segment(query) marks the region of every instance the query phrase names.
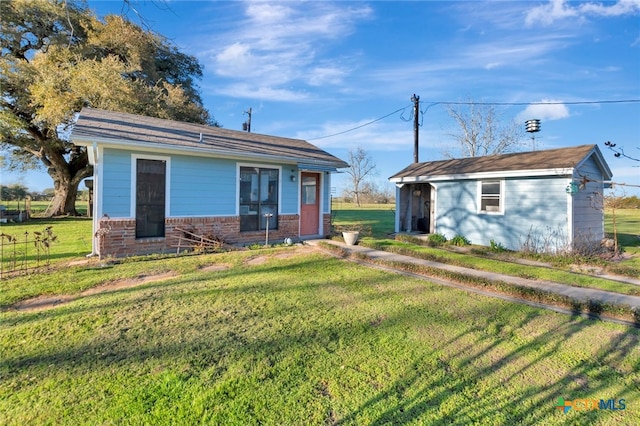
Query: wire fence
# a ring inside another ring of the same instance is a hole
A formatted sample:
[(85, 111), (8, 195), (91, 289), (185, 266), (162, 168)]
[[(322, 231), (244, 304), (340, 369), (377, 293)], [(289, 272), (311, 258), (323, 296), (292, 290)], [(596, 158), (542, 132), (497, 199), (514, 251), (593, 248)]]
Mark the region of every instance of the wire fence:
[(53, 232), (52, 226), (48, 226), (41, 231), (26, 232), (18, 236), (2, 233), (0, 233), (0, 279), (4, 279), (37, 271), (50, 265), (50, 250), (51, 244), (57, 240), (57, 236)]

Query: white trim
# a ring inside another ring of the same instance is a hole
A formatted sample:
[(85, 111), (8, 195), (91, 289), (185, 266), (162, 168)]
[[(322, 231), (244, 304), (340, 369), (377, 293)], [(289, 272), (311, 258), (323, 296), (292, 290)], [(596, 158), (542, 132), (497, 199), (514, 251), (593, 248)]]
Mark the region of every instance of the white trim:
[[(476, 200), (477, 204), (476, 209), (476, 213), (480, 215), (504, 215), (505, 211), (505, 179), (484, 179), (477, 181), (477, 195)], [(500, 191), (498, 200), (499, 202), (499, 209), (496, 211), (485, 210), (481, 210), (482, 200), (482, 186), (483, 182), (497, 182), (499, 183), (500, 187)]]
[[(276, 229), (279, 229), (279, 223), (281, 214), (282, 199), (281, 201), (282, 193), (282, 183), (283, 179), (282, 166), (260, 163), (244, 163), (236, 162), (236, 186), (235, 209), (236, 217), (240, 218), (240, 173), (241, 167), (249, 167), (261, 169), (267, 169), (278, 170), (278, 190), (277, 213)], [(262, 231), (259, 228), (262, 220), (258, 217), (258, 231)], [(245, 231), (239, 230), (239, 232), (248, 232), (250, 231)], [(270, 227), (268, 223), (266, 227)]]
[(92, 254), (99, 254), (99, 236), (98, 232), (99, 228), (99, 222), (103, 215), (102, 210), (103, 206), (102, 201), (102, 181), (103, 171), (99, 159), (103, 157), (103, 150), (94, 143), (91, 147), (87, 147), (90, 162), (93, 166), (93, 209), (92, 226), (93, 230), (92, 243)]
[(146, 152), (166, 154), (180, 154), (209, 157), (249, 161), (253, 159), (257, 161), (272, 161), (276, 163), (297, 165), (302, 162), (306, 164), (331, 167), (336, 168), (346, 168), (346, 166), (338, 166), (335, 162), (325, 161), (319, 161), (307, 158), (303, 156), (285, 156), (273, 154), (260, 154), (253, 152), (242, 153), (230, 151), (212, 149), (210, 146), (197, 147), (189, 146), (176, 146), (178, 145), (167, 146), (156, 143), (149, 143), (127, 140), (116, 140), (109, 138), (91, 137), (91, 139), (75, 138), (71, 141), (76, 145), (89, 146), (95, 142), (107, 148), (122, 149), (128, 151), (136, 150)]
[(324, 235), (324, 225), (323, 227), (324, 221), (324, 186), (325, 176), (329, 173), (326, 171), (318, 171), (319, 176), (318, 183), (320, 185), (318, 194), (319, 198), (318, 209), (318, 235)]
[(282, 181), (283, 179), (282, 166), (279, 166), (261, 163), (242, 163), (238, 162), (236, 165), (236, 196), (235, 198), (236, 216), (240, 216), (239, 208), (240, 176), (240, 167), (252, 167), (261, 169), (277, 169), (279, 178), (278, 179), (278, 215), (281, 216), (281, 207), (282, 203), (281, 199), (282, 195)]
[(526, 170), (506, 171), (486, 172), (459, 174), (443, 175), (421, 176), (415, 176), (399, 178), (390, 178), (389, 181), (399, 184), (408, 183), (429, 183), (435, 181), (475, 180), (481, 180), (498, 179), (522, 177), (557, 176), (572, 176), (574, 168), (566, 168), (564, 169), (546, 169)]
[(430, 228), (429, 232), (431, 233), (431, 230), (433, 230), (433, 233), (437, 233), (437, 197), (438, 192), (437, 189), (437, 185), (431, 184), (431, 196), (430, 219)]
[(130, 217), (136, 219), (136, 206), (137, 164), (138, 159), (150, 160), (165, 161), (165, 219), (170, 218), (171, 214), (170, 206), (171, 200), (171, 157), (133, 153), (131, 155), (131, 183), (130, 206)]
[[(574, 227), (573, 212), (574, 208), (573, 203), (573, 195), (570, 193), (566, 193), (567, 201), (567, 235), (568, 243), (569, 247), (573, 248), (574, 231)], [(573, 182), (573, 179), (569, 179), (567, 182), (567, 186)]]

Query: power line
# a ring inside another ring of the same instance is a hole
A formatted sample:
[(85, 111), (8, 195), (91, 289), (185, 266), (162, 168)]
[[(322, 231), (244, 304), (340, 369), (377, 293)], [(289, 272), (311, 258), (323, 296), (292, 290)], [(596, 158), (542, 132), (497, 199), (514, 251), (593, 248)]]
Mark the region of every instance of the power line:
[[(590, 101), (555, 101), (533, 102), (481, 102), (467, 101), (463, 102), (449, 101), (441, 101), (430, 103), (427, 108), (437, 105), (476, 105), (499, 106), (508, 106), (543, 105), (577, 105), (600, 104), (627, 103), (640, 103), (640, 99), (629, 99), (625, 100), (612, 100)], [(422, 110), (421, 113), (425, 113)]]
[[(420, 111), (423, 116), (432, 106), (441, 105), (479, 105), (502, 106), (554, 105), (577, 105), (600, 104), (631, 103), (640, 103), (640, 99), (628, 99), (626, 100), (611, 100), (589, 101), (570, 101), (564, 102), (560, 101), (542, 102), (476, 102), (468, 101), (464, 102), (456, 101), (439, 101), (429, 103), (425, 109)], [(403, 112), (412, 105), (408, 105), (376, 119), (358, 126), (336, 133), (313, 138), (306, 139), (309, 141), (323, 139), (344, 134), (365, 127), (395, 114), (401, 111)], [(408, 119), (401, 118), (405, 121), (409, 121), (412, 117)]]
[(371, 121), (350, 129), (336, 133), (324, 136), (314, 138), (306, 139), (310, 141), (313, 140), (317, 140), (331, 137), (339, 135), (353, 131), (369, 125), (388, 117), (406, 109), (409, 106), (404, 106), (406, 107), (401, 108), (386, 115)]

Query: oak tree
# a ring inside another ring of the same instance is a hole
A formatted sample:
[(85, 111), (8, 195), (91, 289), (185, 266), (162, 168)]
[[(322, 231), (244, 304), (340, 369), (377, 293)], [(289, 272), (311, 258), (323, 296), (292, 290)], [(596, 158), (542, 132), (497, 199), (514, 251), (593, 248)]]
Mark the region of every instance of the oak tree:
[(66, 138), (77, 113), (85, 106), (191, 122), (216, 124), (202, 104), (195, 81), (202, 77), (202, 67), (195, 57), (182, 53), (164, 37), (134, 24), (122, 16), (114, 15), (99, 19), (83, 3), (60, 0), (2, 0), (0, 4), (0, 135), (3, 151), (10, 153), (10, 165), (14, 168), (44, 167), (53, 180), (55, 195), (46, 215), (76, 214), (75, 203), (79, 182), (93, 174), (86, 150), (70, 143)]

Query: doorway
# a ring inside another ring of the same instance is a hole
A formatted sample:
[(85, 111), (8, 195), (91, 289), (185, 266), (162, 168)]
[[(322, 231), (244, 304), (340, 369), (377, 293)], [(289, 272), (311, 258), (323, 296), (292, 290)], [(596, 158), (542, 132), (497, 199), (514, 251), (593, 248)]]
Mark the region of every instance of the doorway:
[(300, 221), (300, 236), (319, 235), (319, 221), (320, 215), (319, 188), (320, 178), (319, 174), (303, 172), (301, 175), (301, 198)]

